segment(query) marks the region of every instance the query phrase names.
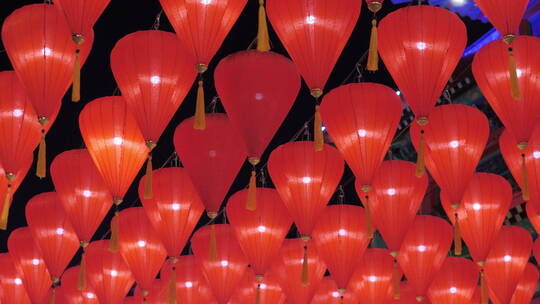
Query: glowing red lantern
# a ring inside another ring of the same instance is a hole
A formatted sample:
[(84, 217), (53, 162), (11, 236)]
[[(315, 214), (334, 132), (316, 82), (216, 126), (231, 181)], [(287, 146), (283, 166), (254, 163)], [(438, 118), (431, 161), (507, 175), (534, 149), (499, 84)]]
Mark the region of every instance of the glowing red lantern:
[(427, 124), (427, 119), (461, 57), (467, 42), (467, 32), (464, 24), (457, 15), (445, 9), (428, 5), (420, 5), (401, 8), (389, 14), (380, 21), (378, 30), (380, 37), (378, 44), (378, 50), (386, 66), (414, 113), (418, 122), (423, 125)]
[(257, 202), (257, 210), (251, 211), (246, 209), (245, 204), (248, 194), (248, 190), (242, 190), (236, 193), (229, 198), (226, 209), (226, 213), (237, 240), (254, 272), (260, 282), (264, 282), (264, 276), (268, 270), (271, 264), (279, 254), (279, 250), (292, 224), (292, 221), (277, 191), (269, 188), (256, 188)]
[(4, 197), (4, 201), (0, 200), (0, 204), (2, 207), (2, 213), (0, 216), (0, 229), (6, 229), (8, 225), (8, 217), (13, 195), (16, 191), (24, 179), (32, 163), (32, 159), (28, 159), (23, 165), (23, 168), (13, 175), (15, 176), (11, 181), (7, 179), (4, 169), (0, 167), (0, 199)]
[(248, 262), (235, 238), (231, 225), (219, 224), (203, 227), (195, 232), (192, 238), (192, 249), (196, 259), (207, 279), (213, 294), (218, 303), (225, 304), (231, 298), (242, 279), (247, 269)]
[(209, 216), (215, 219), (220, 206), (243, 163), (247, 154), (243, 141), (225, 115), (216, 113), (206, 115), (206, 128), (202, 130), (196, 130), (192, 128), (194, 118), (185, 119), (175, 130), (174, 141), (175, 148), (183, 164), (200, 196)]
[(285, 296), (279, 284), (273, 275), (265, 276), (263, 284), (257, 280), (255, 273), (250, 270), (248, 270), (232, 298), (227, 304), (243, 304), (247, 303), (270, 304), (285, 304)]
[(466, 258), (448, 257), (431, 283), (427, 294), (431, 303), (450, 304), (469, 304), (474, 294), (478, 280), (478, 266)]
[(310, 304), (358, 304), (359, 297), (355, 293), (348, 291), (342, 290), (337, 287), (338, 286), (331, 276), (323, 278)]
[[(532, 303), (532, 300), (535, 293), (536, 288), (538, 284), (539, 277), (539, 273), (537, 267), (530, 263), (527, 263), (526, 267), (521, 278), (518, 283), (512, 297), (510, 304), (527, 304)], [(501, 304), (496, 300), (492, 301), (496, 304)], [(495, 299), (495, 297), (492, 298)]]
[(498, 236), (494, 242), (483, 267), (485, 282), (491, 293), (491, 297), (497, 300), (501, 303), (509, 303), (520, 279), (524, 271), (531, 253), (532, 245), (532, 239), (530, 233), (525, 229), (515, 226), (503, 226)]
[(101, 97), (87, 104), (81, 112), (79, 118), (79, 125), (82, 136), (90, 154), (98, 170), (102, 176), (113, 197), (115, 204), (120, 204), (126, 192), (145, 160), (148, 153), (143, 137), (135, 119), (127, 109), (126, 103), (122, 97)]
[(121, 304), (134, 282), (131, 271), (128, 267), (119, 253), (115, 252), (111, 252), (108, 248), (108, 242), (105, 240), (101, 240), (90, 243), (85, 252), (86, 257), (87, 276), (89, 285), (94, 291), (100, 304)]
[(80, 272), (79, 266), (75, 266), (66, 270), (62, 277), (62, 282), (61, 286), (57, 288), (56, 295), (56, 303), (61, 304), (98, 304), (100, 303), (96, 297), (96, 295), (91, 288), (86, 288), (82, 290), (78, 290), (78, 275)]
[(166, 251), (159, 239), (158, 235), (154, 230), (145, 213), (142, 207), (134, 207), (123, 210), (118, 214), (119, 228), (118, 234), (119, 246), (119, 251), (132, 273), (135, 280), (142, 290), (144, 298), (150, 291), (152, 284), (166, 257)]
[(519, 0), (509, 3), (503, 0), (475, 0), (476, 4), (486, 16), (493, 25), (499, 32), (503, 36), (516, 34), (524, 14), (529, 0)]
[(314, 151), (312, 142), (308, 141), (285, 143), (272, 151), (268, 160), (267, 168), (274, 184), (302, 236), (310, 236), (314, 226), (322, 214), (328, 202), (334, 193), (344, 171), (344, 163), (342, 157), (334, 147), (327, 145), (320, 151)]
[(407, 233), (402, 243), (397, 259), (402, 270), (415, 291), (416, 298), (420, 301), (424, 299), (429, 286), (435, 276), (441, 267), (451, 246), (452, 240), (452, 228), (447, 222), (440, 218), (426, 215), (418, 215)]
[(8, 253), (2, 253), (0, 256), (0, 288), (2, 291), (0, 294), (0, 299), (2, 303), (6, 303), (29, 304), (31, 303), (24, 286), (23, 281), (16, 269), (10, 256)]
[(320, 256), (325, 262), (329, 270), (339, 289), (344, 291), (346, 289), (350, 279), (358, 264), (359, 259), (367, 248), (370, 240), (366, 228), (366, 213), (362, 207), (352, 205), (340, 204), (326, 207), (323, 215), (319, 220), (313, 231), (312, 236)]

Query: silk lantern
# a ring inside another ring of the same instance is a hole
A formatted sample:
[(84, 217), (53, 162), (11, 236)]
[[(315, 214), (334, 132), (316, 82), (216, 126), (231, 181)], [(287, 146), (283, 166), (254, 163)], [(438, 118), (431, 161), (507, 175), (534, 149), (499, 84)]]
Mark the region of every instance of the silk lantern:
[(23, 181), (27, 174), (32, 163), (32, 159), (28, 159), (23, 165), (23, 168), (14, 174), (14, 178), (10, 181), (6, 176), (5, 170), (0, 167), (0, 199), (4, 198), (2, 202), (2, 213), (0, 216), (0, 229), (7, 229), (8, 224), (8, 220), (10, 208), (12, 201), (13, 195)]
[(447, 222), (440, 218), (426, 215), (418, 215), (407, 233), (402, 243), (397, 260), (407, 279), (414, 289), (417, 301), (424, 301), (426, 293), (434, 277), (442, 266), (452, 242), (452, 228)]
[(312, 236), (318, 251), (321, 257), (325, 262), (332, 276), (341, 292), (344, 293), (351, 277), (358, 264), (359, 259), (363, 254), (367, 247), (370, 241), (365, 223), (366, 219), (366, 213), (362, 207), (352, 205), (340, 204), (326, 207), (324, 214), (319, 220), (314, 229)]
[(242, 139), (236, 131), (225, 114), (216, 113), (207, 115), (206, 120), (206, 128), (202, 130), (194, 130), (191, 126), (194, 118), (189, 118), (183, 121), (177, 128), (174, 135), (174, 142), (175, 148), (184, 166), (200, 196), (209, 217), (216, 218), (220, 206), (242, 165), (247, 155), (246, 149)]
[(83, 290), (79, 290), (78, 285), (78, 275), (80, 272), (79, 266), (75, 266), (66, 270), (62, 277), (62, 285), (58, 287), (56, 292), (57, 294), (55, 303), (62, 304), (100, 304), (94, 292), (91, 288), (87, 287)]
[(502, 303), (509, 303), (516, 287), (524, 271), (531, 253), (532, 245), (532, 239), (530, 233), (525, 229), (515, 226), (503, 226), (494, 242), (485, 262), (483, 269), (483, 273), (485, 281), (483, 288), (487, 286), (492, 293), (493, 298)]
[(8, 303), (29, 304), (31, 303), (24, 286), (23, 281), (16, 269), (9, 254), (7, 253), (2, 253), (0, 256), (0, 288), (2, 291), (0, 294), (0, 300), (4, 303)]
[(28, 227), (23, 227), (12, 231), (8, 238), (7, 245), (13, 264), (20, 276), (29, 298), (32, 303), (44, 303), (47, 299), (48, 292), (51, 285), (51, 277), (42, 257), (41, 251), (33, 239), (32, 233)]
[(444, 262), (441, 268), (434, 278), (429, 287), (427, 294), (429, 299), (432, 303), (443, 304), (469, 304), (474, 294), (478, 280), (478, 266), (468, 259), (455, 257), (448, 257)]
[[(532, 302), (535, 291), (538, 284), (539, 277), (539, 273), (537, 268), (534, 264), (528, 263), (519, 282), (513, 294), (510, 304), (527, 304)], [(494, 303), (499, 304), (495, 299)]]
[(242, 304), (246, 303), (269, 304), (285, 304), (285, 296), (281, 288), (274, 275), (269, 275), (264, 278), (264, 284), (258, 281), (254, 272), (248, 269), (235, 293), (228, 304)]
[(196, 231), (192, 238), (192, 249), (196, 259), (208, 282), (214, 296), (219, 304), (226, 304), (231, 297), (241, 281), (247, 269), (248, 262), (235, 238), (233, 230), (230, 225), (222, 224), (213, 224), (215, 225), (205, 226)]
[(323, 278), (316, 293), (315, 294), (310, 304), (354, 304), (358, 303), (359, 297), (354, 293), (349, 291), (341, 290), (337, 287), (336, 283), (331, 276), (326, 276), (328, 277)]

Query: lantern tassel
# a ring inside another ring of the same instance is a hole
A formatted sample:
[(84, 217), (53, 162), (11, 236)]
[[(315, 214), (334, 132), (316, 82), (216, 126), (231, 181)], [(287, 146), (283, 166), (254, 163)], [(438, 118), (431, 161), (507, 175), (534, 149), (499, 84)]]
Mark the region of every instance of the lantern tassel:
[(322, 129), (322, 121), (319, 108), (320, 108), (318, 104), (315, 108), (314, 127), (314, 137), (315, 151), (321, 151), (323, 150), (324, 140)]
[(46, 149), (45, 132), (43, 129), (41, 139), (38, 150), (38, 158), (36, 168), (36, 176), (41, 179), (42, 178), (46, 177)]
[(210, 261), (214, 262), (217, 261), (217, 239), (215, 225), (211, 225), (210, 236), (209, 253), (209, 257)]
[(309, 281), (309, 277), (308, 254), (308, 247), (306, 244), (304, 247), (304, 251), (302, 263), (301, 282), (303, 286), (307, 286), (310, 284)]
[(370, 211), (369, 202), (369, 196), (366, 195), (365, 198), (365, 202), (366, 222), (366, 232), (369, 238), (373, 238), (373, 233), (374, 233), (373, 229), (373, 225), (372, 216)]
[(400, 277), (399, 266), (397, 262), (398, 261), (394, 259), (393, 272), (393, 298), (396, 299), (400, 299), (400, 283), (401, 279)]
[(340, 297), (340, 304), (344, 304), (344, 297), (342, 294)]
[(256, 304), (261, 304), (261, 286), (260, 282), (257, 286), (256, 293)]
[(481, 302), (483, 304), (488, 304), (489, 298), (487, 288), (487, 283), (485, 279), (484, 271), (482, 270), (481, 269), (480, 276), (480, 284)]
[(246, 209), (250, 211), (255, 211), (256, 209), (256, 174), (255, 170), (252, 170), (250, 179), (248, 187), (248, 191), (246, 205)]
[(53, 286), (52, 291), (49, 303), (51, 304), (55, 304), (56, 300), (55, 302), (55, 289)]
[(454, 233), (454, 254), (459, 256), (460, 255), (462, 254), (462, 242), (459, 222), (458, 215), (456, 212), (455, 216)]
[(374, 18), (372, 21), (372, 25), (370, 43), (369, 51), (368, 53), (367, 70), (372, 71), (377, 71), (378, 69), (378, 60), (379, 60), (377, 48), (378, 48), (378, 39), (377, 20)]
[(193, 128), (197, 130), (205, 130), (206, 126), (205, 119), (205, 105), (204, 84), (202, 79), (201, 77), (198, 81), (198, 86), (196, 103), (195, 118)]
[(522, 196), (523, 200), (528, 201), (530, 198), (529, 191), (528, 174), (526, 164), (525, 154), (522, 154)]
[(516, 100), (520, 100), (521, 98), (521, 93), (519, 85), (517, 70), (516, 62), (515, 57), (513, 53), (513, 50), (510, 46), (508, 49), (508, 62), (510, 78), (511, 92), (511, 96)]
[(144, 198), (147, 199), (151, 199), (153, 196), (152, 186), (152, 182), (153, 176), (152, 178), (153, 173), (152, 160), (152, 156), (150, 153), (148, 156), (147, 162), (145, 179), (144, 190)]
[(109, 251), (114, 252), (118, 251), (118, 232), (119, 228), (118, 217), (118, 212), (114, 212), (116, 213), (111, 221), (111, 237), (109, 243)]
[(77, 288), (80, 292), (81, 291), (85, 290), (87, 288), (86, 273), (86, 265), (85, 252), (83, 247), (83, 251), (80, 264), (79, 273), (78, 272)]
[(421, 133), (417, 159), (416, 168), (416, 175), (419, 179), (420, 178), (422, 177), (424, 173), (425, 161), (425, 143), (424, 132), (422, 129)]
[(257, 45), (257, 50), (264, 52), (270, 51), (269, 36), (267, 22), (266, 17), (266, 13), (264, 4), (264, 0), (259, 0), (258, 24)]
[(170, 304), (175, 304), (177, 303), (176, 294), (176, 267), (173, 267), (172, 270), (171, 276), (169, 281), (168, 290), (168, 296), (167, 303)]
[(81, 50), (77, 49), (75, 54), (75, 58), (73, 76), (72, 92), (72, 96), (71, 98), (72, 102), (76, 102), (80, 101), (80, 83), (81, 79), (80, 75), (81, 71), (80, 62), (80, 51)]
[(6, 230), (7, 228), (9, 213), (11, 203), (12, 195), (11, 193), (12, 189), (11, 190), (12, 186), (13, 185), (9, 184), (7, 186), (6, 194), (2, 211), (0, 218), (0, 230)]

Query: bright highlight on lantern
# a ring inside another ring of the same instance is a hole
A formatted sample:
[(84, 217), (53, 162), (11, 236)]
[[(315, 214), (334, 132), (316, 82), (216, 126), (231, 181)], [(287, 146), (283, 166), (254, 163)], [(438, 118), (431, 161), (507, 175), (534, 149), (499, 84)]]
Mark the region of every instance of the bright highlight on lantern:
[(123, 143), (123, 139), (120, 137), (114, 137), (113, 140), (114, 145), (121, 145)]
[(426, 246), (422, 245), (419, 245), (417, 248), (419, 252), (425, 252), (426, 250)]
[(303, 177), (302, 180), (302, 181), (304, 184), (308, 184), (311, 183), (311, 178), (306, 176), (307, 177)]
[(146, 246), (146, 242), (143, 240), (139, 240), (137, 243), (138, 246), (140, 247), (144, 247)]
[(340, 236), (344, 236), (347, 235), (347, 231), (344, 229), (339, 229), (338, 231), (338, 235)]
[(84, 197), (90, 197), (92, 194), (93, 193), (89, 190), (83, 190), (82, 194), (83, 194)]
[(14, 109), (13, 112), (12, 111), (14, 117), (21, 117), (23, 115), (23, 111), (20, 109)]
[(266, 289), (267, 285), (266, 287), (266, 284), (262, 283), (261, 285), (260, 283), (260, 289)]
[(46, 56), (50, 56), (52, 54), (52, 50), (49, 48), (46, 47), (42, 49), (42, 55)]
[(369, 276), (368, 279), (369, 282), (376, 282), (377, 281), (377, 277), (372, 275), (373, 276)]
[(336, 298), (340, 296), (339, 292), (335, 291), (333, 292), (332, 293), (332, 297)]
[(307, 16), (306, 19), (306, 23), (310, 24), (314, 24), (315, 23), (315, 19), (317, 19), (313, 16)]
[(151, 83), (154, 84), (159, 84), (161, 82), (161, 78), (158, 76), (152, 76), (150, 79)]
[(453, 148), (457, 148), (459, 146), (459, 142), (456, 140), (450, 142), (450, 147)]
[(261, 225), (257, 227), (257, 230), (260, 232), (265, 232), (266, 231), (266, 227), (262, 225)]
[(205, 5), (209, 5), (212, 1), (213, 0), (201, 0), (201, 4)]
[(116, 277), (118, 274), (117, 270), (112, 270), (111, 269), (110, 274), (112, 277)]
[(261, 93), (256, 93), (255, 95), (255, 99), (258, 100), (262, 100), (264, 95)]
[(20, 278), (16, 278), (15, 277), (14, 282), (16, 285), (21, 285), (22, 284), (22, 280)]
[(426, 49), (427, 46), (425, 42), (418, 42), (417, 41), (416, 46), (418, 50), (422, 50)]
[(36, 266), (40, 264), (40, 263), (39, 259), (34, 258), (33, 260), (32, 258), (31, 264)]
[(228, 262), (227, 260), (222, 260), (220, 263), (222, 267), (227, 267), (229, 263)]
[(180, 210), (180, 204), (176, 203), (173, 203), (171, 206), (172, 210), (176, 211)]
[(481, 205), (478, 203), (474, 203), (473, 206), (473, 210), (477, 211), (481, 209)]
[(387, 190), (387, 194), (391, 196), (395, 195), (396, 194), (396, 190), (393, 188), (391, 188)]
[(457, 288), (456, 287), (452, 287), (449, 289), (450, 293), (454, 294), (457, 293)]
[(534, 151), (533, 153), (533, 157), (536, 159), (540, 158), (540, 151)]
[(503, 259), (505, 263), (506, 262), (510, 262), (512, 258), (510, 255), (505, 255)]
[(184, 284), (186, 288), (191, 288), (193, 287), (193, 283), (190, 281), (186, 281)]
[(361, 129), (357, 131), (358, 135), (361, 137), (365, 137), (367, 135), (367, 131), (363, 129)]
[(87, 294), (86, 292), (86, 297), (89, 299), (94, 299), (96, 297), (94, 293), (88, 292)]
[(56, 234), (59, 235), (63, 235), (64, 233), (64, 229), (62, 228), (57, 228), (56, 230)]

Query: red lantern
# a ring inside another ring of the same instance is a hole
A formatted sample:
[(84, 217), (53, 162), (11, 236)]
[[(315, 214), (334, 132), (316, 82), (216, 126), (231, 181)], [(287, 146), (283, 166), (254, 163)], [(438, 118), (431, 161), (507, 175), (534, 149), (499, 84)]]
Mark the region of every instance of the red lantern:
[(64, 14), (72, 34), (72, 38), (77, 44), (78, 39), (83, 39), (93, 36), (92, 28), (111, 0), (82, 0), (84, 1), (76, 0), (56, 0), (54, 3), (60, 10)]
[(7, 253), (0, 253), (0, 288), (2, 291), (0, 294), (0, 299), (2, 303), (32, 304), (31, 303), (23, 284), (23, 280), (17, 271), (9, 254)]
[(134, 282), (131, 271), (128, 267), (119, 253), (109, 251), (108, 246), (108, 241), (101, 240), (90, 243), (86, 250), (85, 254), (86, 262), (88, 283), (94, 291), (100, 304), (121, 304), (124, 298), (131, 288)]
[[(370, 198), (370, 209), (376, 226), (388, 247), (393, 252), (393, 256), (397, 255), (403, 239), (412, 224), (424, 197), (428, 184), (428, 179), (425, 175), (419, 178), (415, 176), (415, 164), (410, 162), (395, 160), (390, 161), (384, 161), (376, 172), (373, 179), (373, 194)], [(361, 185), (357, 185), (357, 191), (360, 190)]]
[(255, 166), (281, 124), (287, 115), (297, 97), (300, 86), (300, 77), (293, 63), (285, 57), (276, 53), (249, 50), (235, 53), (221, 60), (215, 72), (215, 86), (225, 109), (231, 121), (246, 143), (250, 163)]
[(204, 209), (204, 207), (185, 169), (174, 167), (169, 168), (164, 168), (153, 171), (153, 197), (149, 199), (144, 198), (143, 194), (145, 185), (146, 176), (142, 178), (139, 184), (139, 196), (149, 220), (166, 249), (169, 257), (176, 257), (180, 254), (198, 222)]
[(540, 212), (538, 212), (538, 210), (536, 206), (538, 206), (538, 202), (535, 203), (527, 202), (526, 207), (526, 211), (527, 217), (537, 233), (540, 232)]
[(463, 53), (467, 42), (467, 32), (464, 24), (457, 15), (445, 9), (428, 5), (408, 6), (394, 11), (381, 20), (378, 30), (380, 38), (378, 42), (378, 49), (386, 66), (414, 113), (418, 122), (422, 124), (427, 123), (427, 118), (453, 72)]
[(431, 283), (428, 292), (428, 297), (432, 303), (449, 304), (469, 304), (474, 294), (478, 280), (478, 266), (466, 258), (448, 257)]
[(312, 93), (316, 98), (321, 96), (328, 78), (332, 71), (356, 24), (361, 10), (361, 1), (351, 0), (336, 1), (330, 0), (307, 0), (291, 1), (267, 0), (267, 9), (268, 17), (277, 34), (301, 73)]
[(118, 216), (119, 226), (118, 236), (119, 244), (119, 251), (132, 273), (135, 280), (142, 290), (145, 298), (149, 291), (152, 286), (152, 283), (160, 269), (166, 256), (166, 251), (159, 239), (158, 235), (152, 227), (142, 207), (133, 207), (121, 211)]
[[(536, 288), (538, 284), (539, 277), (539, 273), (537, 267), (528, 262), (522, 276), (517, 285), (511, 300), (509, 304), (528, 304), (532, 303), (532, 300), (535, 293)], [(501, 304), (495, 300), (494, 301), (495, 304)]]
[(4, 197), (4, 201), (0, 200), (0, 206), (2, 206), (2, 213), (0, 216), (0, 229), (7, 229), (9, 211), (13, 194), (18, 188), (26, 176), (29, 169), (32, 163), (31, 158), (23, 164), (23, 168), (13, 175), (15, 176), (11, 181), (7, 179), (4, 169), (0, 167), (0, 199)]
[(342, 290), (338, 288), (336, 282), (330, 277), (326, 277), (322, 279), (322, 280), (311, 302), (311, 304), (358, 304), (359, 297), (355, 293), (348, 291)]
[(112, 51), (111, 56), (111, 66), (114, 76), (130, 110), (137, 121), (147, 145), (151, 149), (156, 145), (160, 136), (182, 103), (192, 85), (197, 72), (193, 68), (195, 61), (173, 33), (151, 30), (149, 31), (139, 31), (128, 35), (118, 41)]
[(338, 151), (330, 145), (325, 145), (321, 151), (314, 151), (312, 142), (308, 141), (285, 143), (272, 151), (268, 160), (268, 170), (274, 184), (302, 236), (310, 236), (314, 226), (322, 214), (328, 202), (332, 196), (343, 174), (344, 163)]
[[(288, 302), (298, 304), (310, 304), (316, 290), (317, 290), (326, 270), (326, 266), (323, 261), (319, 256), (315, 247), (310, 243), (313, 241), (305, 241), (302, 239), (286, 239), (281, 247), (280, 254), (272, 268), (272, 275), (275, 275), (286, 296)], [(308, 245), (310, 248), (307, 258), (308, 269), (304, 268), (304, 260), (306, 260), (305, 249)], [(304, 275), (310, 278), (308, 284), (304, 284), (301, 279)], [(303, 273), (307, 270), (307, 274)]]
[(62, 285), (58, 287), (56, 292), (57, 294), (55, 303), (62, 304), (100, 304), (94, 292), (91, 288), (86, 288), (82, 290), (78, 290), (78, 275), (80, 271), (79, 266), (75, 266), (66, 270), (62, 277)]
[(516, 34), (517, 31), (522, 19), (529, 0), (519, 0), (509, 3), (503, 0), (475, 0), (476, 4), (499, 32), (503, 36)]
[(270, 304), (285, 304), (285, 296), (281, 288), (274, 275), (265, 276), (263, 284), (257, 280), (255, 273), (250, 270), (248, 270), (238, 288), (228, 304), (243, 304), (247, 303)]
[(368, 245), (370, 240), (365, 226), (366, 216), (364, 209), (358, 206), (340, 204), (326, 207), (323, 215), (319, 220), (313, 232), (312, 236), (321, 258), (325, 261), (332, 276), (340, 290), (345, 290), (353, 273), (358, 265), (359, 259), (362, 256)]
[(81, 112), (79, 119), (80, 130), (85, 143), (92, 158), (103, 178), (113, 197), (115, 204), (120, 204), (126, 192), (145, 160), (148, 153), (142, 134), (134, 118), (128, 110), (123, 97), (101, 97), (87, 104)]
[(237, 240), (253, 270), (259, 281), (263, 282), (264, 276), (267, 272), (272, 261), (278, 256), (282, 243), (286, 236), (292, 224), (290, 217), (276, 190), (268, 188), (256, 188), (257, 202), (257, 210), (251, 211), (246, 209), (245, 204), (248, 194), (248, 190), (241, 190), (230, 197), (227, 204), (226, 213)]
[(205, 275), (214, 296), (218, 303), (222, 304), (226, 304), (233, 294), (241, 281), (248, 266), (248, 262), (234, 236), (231, 225), (219, 224), (209, 226), (203, 227), (195, 232), (192, 238), (192, 249), (198, 264)]
[(501, 303), (509, 303), (520, 279), (524, 271), (531, 253), (532, 243), (532, 239), (530, 233), (525, 229), (515, 226), (503, 226), (496, 240), (493, 242), (491, 250), (486, 259), (483, 269), (487, 286), (491, 292), (491, 297), (497, 300)]
[(402, 243), (397, 259), (402, 270), (415, 291), (416, 298), (420, 301), (424, 299), (429, 285), (441, 267), (451, 246), (452, 240), (452, 228), (447, 222), (440, 218), (426, 215), (418, 215), (407, 233)]
[(39, 247), (48, 270), (54, 283), (58, 281), (79, 247), (79, 241), (74, 229), (65, 212), (58, 196), (57, 192), (46, 192), (35, 196), (26, 204), (26, 218), (34, 240)]
[(202, 200), (210, 217), (215, 219), (220, 206), (243, 163), (247, 154), (242, 139), (230, 123), (226, 115), (217, 113), (206, 115), (206, 128), (202, 130), (196, 130), (192, 127), (194, 118), (185, 119), (175, 130), (174, 141), (175, 148), (182, 162)]
[(52, 283), (51, 278), (44, 261), (42, 257), (41, 251), (33, 239), (30, 228), (25, 227), (16, 229), (11, 233), (8, 239), (8, 249), (13, 263), (17, 271), (21, 276), (22, 281), (28, 295), (32, 303), (46, 303), (49, 289)]

